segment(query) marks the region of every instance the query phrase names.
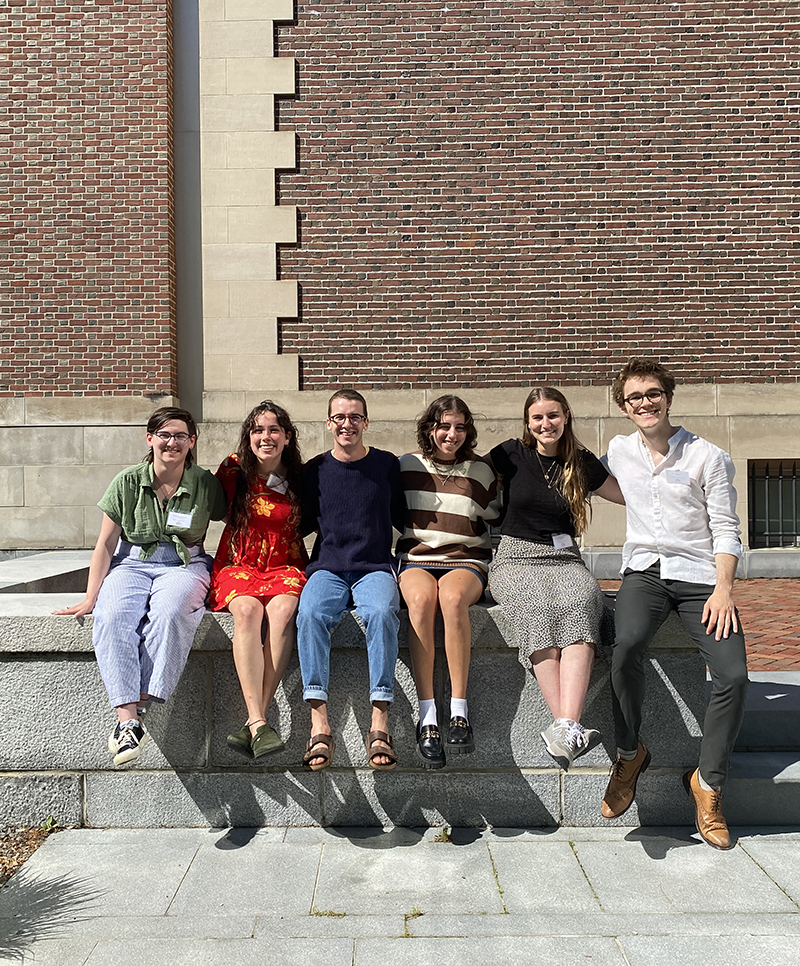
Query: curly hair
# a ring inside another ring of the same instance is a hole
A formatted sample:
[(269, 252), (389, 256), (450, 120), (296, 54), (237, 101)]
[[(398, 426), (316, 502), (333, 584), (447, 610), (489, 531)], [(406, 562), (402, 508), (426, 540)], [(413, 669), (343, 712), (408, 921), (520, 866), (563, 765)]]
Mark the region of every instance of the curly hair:
[(612, 396), (619, 408), (624, 409), (624, 390), (625, 382), (631, 378), (656, 377), (660, 382), (662, 388), (667, 395), (671, 399), (674, 394), (676, 383), (676, 379), (668, 369), (660, 363), (652, 359), (643, 357), (633, 357), (625, 364), (615, 377), (612, 384)]
[(528, 416), (531, 405), (542, 400), (558, 403), (567, 418), (562, 435), (558, 441), (557, 456), (563, 464), (557, 487), (570, 508), (577, 536), (587, 529), (590, 516), (590, 493), (579, 453), (585, 448), (576, 437), (572, 425), (572, 412), (564, 393), (553, 387), (532, 387), (525, 402), (523, 414), (523, 428), (522, 442), (525, 447), (536, 449), (536, 442), (529, 429)]
[[(196, 423), (191, 413), (187, 410), (175, 407), (161, 407), (152, 413), (145, 428), (148, 434), (153, 435), (164, 427), (171, 420), (183, 421), (186, 425), (190, 436), (198, 437), (198, 431)], [(194, 460), (193, 451), (190, 447), (186, 452), (185, 467), (191, 466)], [(154, 458), (153, 450), (149, 449), (147, 454), (143, 458), (141, 462), (152, 463)]]
[(423, 455), (428, 458), (432, 457), (435, 450), (431, 435), (434, 430), (439, 424), (443, 415), (447, 412), (455, 412), (463, 414), (466, 431), (466, 437), (464, 443), (460, 446), (456, 456), (457, 460), (470, 459), (474, 457), (474, 450), (477, 440), (477, 432), (474, 422), (473, 415), (467, 405), (460, 397), (453, 395), (443, 395), (434, 400), (418, 418), (417, 425), (417, 440)]
[(236, 489), (230, 508), (230, 524), (234, 535), (238, 535), (246, 528), (249, 515), (247, 493), (257, 477), (257, 460), (251, 446), (250, 435), (257, 423), (258, 418), (267, 413), (272, 413), (288, 437), (286, 444), (281, 455), (281, 461), (286, 471), (289, 497), (295, 509), (299, 504), (302, 481), (303, 463), (297, 439), (297, 431), (287, 411), (271, 400), (264, 400), (251, 410), (242, 425), (236, 453), (242, 471), (237, 475)]

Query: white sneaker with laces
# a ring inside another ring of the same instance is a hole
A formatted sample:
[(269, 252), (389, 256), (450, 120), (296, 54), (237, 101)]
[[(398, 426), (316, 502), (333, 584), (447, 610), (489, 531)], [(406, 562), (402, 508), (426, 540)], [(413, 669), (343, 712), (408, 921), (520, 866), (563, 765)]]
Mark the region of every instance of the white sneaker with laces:
[(587, 752), (601, 741), (601, 734), (595, 729), (584, 729), (579, 723), (567, 718), (558, 718), (541, 734), (548, 752), (564, 771), (568, 771), (574, 760)]

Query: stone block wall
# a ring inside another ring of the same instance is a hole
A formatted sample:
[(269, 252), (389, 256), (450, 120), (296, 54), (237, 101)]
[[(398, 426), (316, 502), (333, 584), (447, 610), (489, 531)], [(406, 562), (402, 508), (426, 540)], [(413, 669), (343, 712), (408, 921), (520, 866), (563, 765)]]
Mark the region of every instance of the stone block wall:
[[(406, 643), (406, 621), (403, 614), (391, 728), (400, 760), (397, 772), (376, 774), (368, 770), (363, 737), (369, 729), (368, 672), (362, 632), (350, 614), (334, 632), (329, 715), (337, 743), (333, 768), (315, 774), (299, 767), (310, 727), (296, 655), (292, 660), (269, 714), (287, 749), (255, 763), (229, 751), (224, 736), (240, 727), (246, 713), (230, 652), (231, 616), (206, 614), (179, 686), (170, 701), (146, 713), (153, 740), (133, 768), (114, 769), (105, 743), (115, 721), (91, 649), (91, 622), (48, 616), (0, 616), (0, 687), (7, 697), (0, 709), (0, 822), (37, 823), (51, 813), (60, 823), (104, 827), (312, 825), (375, 826), (536, 826), (601, 824), (599, 805), (614, 749), (608, 659), (597, 660), (586, 700), (583, 722), (602, 731), (604, 740), (565, 777), (545, 752), (539, 733), (551, 721), (537, 684), (520, 664), (499, 607), (472, 607), (473, 650), (469, 695), (477, 746), (474, 754), (451, 760), (443, 771), (425, 772), (414, 758), (417, 701)], [(619, 824), (683, 824), (690, 818), (679, 775), (697, 759), (705, 701), (704, 665), (675, 618), (662, 629), (646, 664), (649, 692), (642, 732), (655, 758), (635, 805)], [(434, 689), (444, 716), (450, 699), (441, 649)], [(43, 596), (32, 605), (44, 611)]]

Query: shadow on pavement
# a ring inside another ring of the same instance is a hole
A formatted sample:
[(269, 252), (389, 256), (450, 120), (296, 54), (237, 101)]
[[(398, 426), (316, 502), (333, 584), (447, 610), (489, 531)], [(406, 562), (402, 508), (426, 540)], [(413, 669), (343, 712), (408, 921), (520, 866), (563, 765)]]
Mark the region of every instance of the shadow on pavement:
[(80, 879), (66, 874), (52, 879), (36, 875), (23, 867), (5, 886), (0, 893), (0, 955), (12, 959), (25, 960), (25, 950), (35, 941), (61, 938), (61, 930), (66, 922), (82, 918), (81, 913), (89, 913), (91, 904), (105, 893), (90, 887), (88, 879)]

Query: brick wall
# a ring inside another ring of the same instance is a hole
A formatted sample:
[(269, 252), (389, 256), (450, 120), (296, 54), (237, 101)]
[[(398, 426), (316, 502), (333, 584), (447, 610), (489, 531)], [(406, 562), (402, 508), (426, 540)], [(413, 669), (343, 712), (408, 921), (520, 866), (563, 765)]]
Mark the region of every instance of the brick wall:
[(40, 0), (0, 1), (2, 60), (11, 67), (0, 78), (3, 216), (2, 232), (10, 237), (10, 298), (3, 299), (0, 332), (0, 396), (174, 394), (175, 356), (171, 165), (171, 2), (125, 2), (106, 0), (58, 4)]
[(541, 380), (605, 384), (611, 368), (632, 353), (652, 352), (680, 368), (685, 381), (799, 381), (800, 367), (796, 296), (798, 140), (798, 5), (784, 2), (665, 2), (630, 5), (439, 0), (435, 3), (334, 0), (326, 4), (297, 0), (297, 24), (277, 28), (278, 54), (298, 57), (297, 97), (279, 103), (278, 127), (297, 131), (298, 168), (280, 175), (280, 202), (301, 206), (299, 246), (280, 250), (281, 275), (302, 282), (302, 317), (283, 323), (283, 349), (301, 352), (303, 388), (322, 388), (335, 381), (391, 389), (444, 383), (491, 387)]

